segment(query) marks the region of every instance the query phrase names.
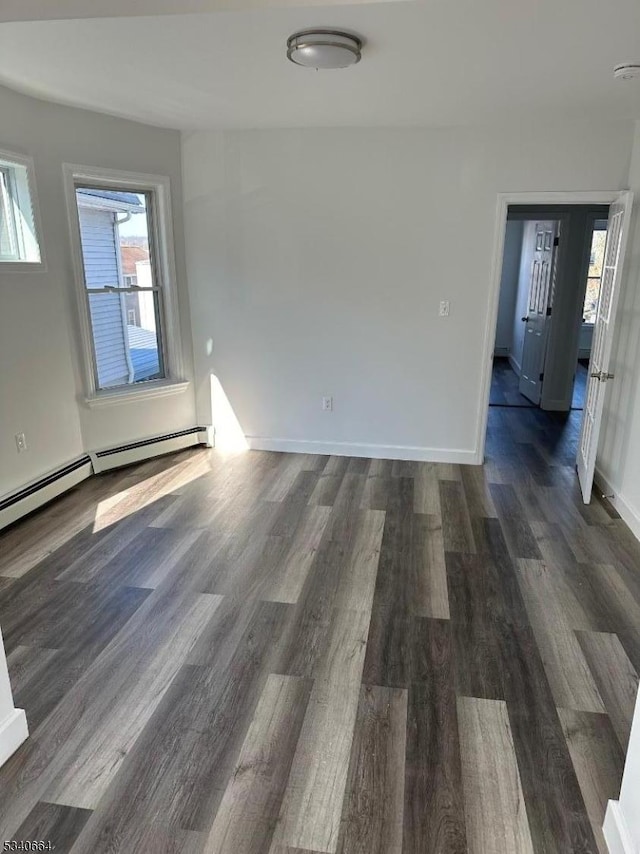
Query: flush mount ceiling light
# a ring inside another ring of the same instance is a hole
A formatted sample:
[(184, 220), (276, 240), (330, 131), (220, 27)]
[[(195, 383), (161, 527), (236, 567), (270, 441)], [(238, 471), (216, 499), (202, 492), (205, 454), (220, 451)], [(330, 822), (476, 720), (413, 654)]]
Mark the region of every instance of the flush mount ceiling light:
[(631, 63), (625, 63), (617, 65), (614, 69), (614, 77), (620, 79), (626, 80), (636, 78), (640, 78), (640, 62), (635, 62)]
[(310, 29), (295, 33), (287, 41), (287, 58), (298, 65), (319, 69), (345, 68), (360, 61), (361, 57), (362, 40), (356, 36), (336, 30), (322, 29)]

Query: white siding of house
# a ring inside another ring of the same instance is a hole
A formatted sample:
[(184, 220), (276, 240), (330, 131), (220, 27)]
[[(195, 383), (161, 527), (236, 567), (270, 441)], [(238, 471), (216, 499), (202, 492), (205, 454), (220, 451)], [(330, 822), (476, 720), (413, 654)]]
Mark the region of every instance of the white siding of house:
[[(91, 295), (89, 299), (99, 383), (102, 388), (129, 382), (129, 370), (126, 355), (125, 330), (122, 317), (121, 297), (117, 294)], [(90, 288), (98, 288), (107, 285), (117, 286), (119, 282), (118, 251), (113, 213), (79, 206), (79, 217), (86, 286)]]

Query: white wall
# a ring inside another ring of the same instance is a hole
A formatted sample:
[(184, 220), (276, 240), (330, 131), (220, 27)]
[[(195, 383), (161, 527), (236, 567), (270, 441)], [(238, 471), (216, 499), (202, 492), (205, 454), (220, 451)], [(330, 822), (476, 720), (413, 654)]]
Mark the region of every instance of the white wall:
[(637, 850), (640, 850), (640, 694), (636, 701), (636, 705), (623, 777), (619, 802), (621, 810), (625, 818), (626, 827)]
[(592, 344), (594, 325), (583, 323), (580, 328), (579, 339), (579, 359), (588, 359), (590, 356)]
[(640, 538), (640, 213), (640, 123), (636, 123), (633, 156), (629, 177), (629, 186), (635, 193), (630, 235), (625, 262), (623, 285), (615, 332), (616, 336), (611, 371), (616, 377), (608, 385), (603, 428), (601, 434), (597, 465), (604, 486), (616, 496), (615, 503), (621, 513)]
[[(63, 162), (169, 175), (172, 183), (177, 264), (185, 357), (190, 379), (192, 363), (182, 224), (180, 138), (178, 133), (32, 99), (0, 86), (0, 147), (32, 155), (35, 161), (36, 181), (42, 217), (47, 271), (43, 273), (0, 274), (0, 496), (87, 450), (195, 424), (194, 400), (190, 390), (181, 395), (91, 410), (82, 403), (84, 395), (79, 367), (79, 335), (74, 297), (67, 216), (63, 191)], [(25, 430), (30, 449), (19, 456), (16, 452), (14, 434)]]
[(0, 631), (0, 766), (11, 756), (28, 735), (28, 729), (24, 710), (14, 708), (12, 693), (2, 636)]
[(604, 823), (604, 834), (610, 854), (637, 854), (640, 850), (640, 694), (637, 699), (626, 758), (619, 800), (609, 802)]
[(496, 331), (495, 350), (496, 355), (509, 355), (512, 349), (514, 332), (513, 328), (520, 269), (520, 265), (523, 235), (523, 221), (508, 221), (506, 225), (500, 293)]
[[(615, 189), (626, 185), (632, 137), (630, 123), (571, 124), (543, 127), (469, 130), (377, 129), (326, 129), (189, 133), (183, 136), (186, 235), (200, 419), (208, 417), (210, 374), (217, 374), (241, 425), (255, 446), (309, 448), (471, 460), (476, 452), (476, 424), (481, 392), (481, 358), (486, 322), (498, 191)], [(334, 413), (321, 412), (321, 396), (334, 395)], [(439, 300), (451, 300), (451, 317), (438, 318)]]

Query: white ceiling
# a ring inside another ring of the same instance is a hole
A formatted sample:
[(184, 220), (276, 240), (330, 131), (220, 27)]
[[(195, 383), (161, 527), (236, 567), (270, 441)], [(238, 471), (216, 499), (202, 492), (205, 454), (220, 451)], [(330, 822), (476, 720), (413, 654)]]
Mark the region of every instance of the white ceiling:
[[(164, 126), (182, 128), (396, 125), (441, 126), (582, 116), (595, 121), (612, 118), (640, 118), (640, 81), (614, 81), (612, 67), (622, 61), (640, 60), (640, 0), (436, 0), (344, 4), (339, 0), (318, 7), (313, 0), (282, 0), (269, 9), (274, 0), (235, 0), (236, 11), (75, 20), (12, 22), (0, 24), (0, 82), (30, 94)], [(363, 35), (366, 41), (362, 62), (348, 70), (318, 72), (294, 66), (285, 57), (286, 38), (296, 29), (318, 25), (345, 28)], [(79, 1), (10, 0), (4, 7), (24, 8), (36, 18), (40, 7), (71, 13)], [(221, 8), (228, 0), (181, 0), (185, 9)], [(163, 9), (175, 11), (175, 0), (163, 0)], [(138, 0), (137, 9), (148, 8), (147, 0)], [(94, 10), (104, 7), (103, 0), (95, 0)]]

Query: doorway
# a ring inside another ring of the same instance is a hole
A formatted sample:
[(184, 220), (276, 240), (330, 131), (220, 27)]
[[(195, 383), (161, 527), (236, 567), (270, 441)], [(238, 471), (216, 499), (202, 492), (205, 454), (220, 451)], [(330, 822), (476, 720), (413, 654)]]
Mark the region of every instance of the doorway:
[[(486, 325), (482, 404), (478, 417), (478, 463), (484, 461), (497, 324), (507, 226), (510, 218), (549, 221), (558, 213), (560, 236), (552, 262), (548, 287), (541, 271), (530, 270), (528, 302), (542, 318), (545, 299), (540, 303), (533, 298), (539, 291), (541, 277), (548, 296), (547, 323), (543, 324), (546, 341), (538, 347), (538, 353), (544, 353), (539, 403), (527, 396), (536, 408), (543, 408), (558, 417), (571, 412), (581, 328), (585, 325), (583, 311), (595, 229), (570, 227), (586, 217), (594, 223), (608, 212), (600, 288), (594, 312), (595, 317), (583, 408), (573, 451), (580, 488), (585, 505), (590, 503), (594, 477), (599, 436), (608, 384), (616, 376), (610, 371), (618, 301), (620, 294), (633, 197), (629, 190), (616, 192), (572, 193), (527, 193), (499, 194), (498, 199), (491, 295)], [(568, 265), (577, 265), (582, 256), (583, 268), (580, 274), (585, 290), (560, 284), (576, 278), (568, 275)], [(575, 348), (575, 361), (565, 356)], [(535, 252), (541, 249), (536, 232)], [(520, 321), (529, 325), (529, 313)], [(600, 216), (596, 208), (604, 208)], [(568, 216), (569, 228), (564, 224)], [(523, 391), (519, 380), (519, 394)]]
[(489, 405), (497, 407), (534, 407), (565, 414), (583, 409), (587, 383), (587, 371), (597, 309), (606, 235), (608, 205), (532, 206), (508, 206), (505, 233)]

